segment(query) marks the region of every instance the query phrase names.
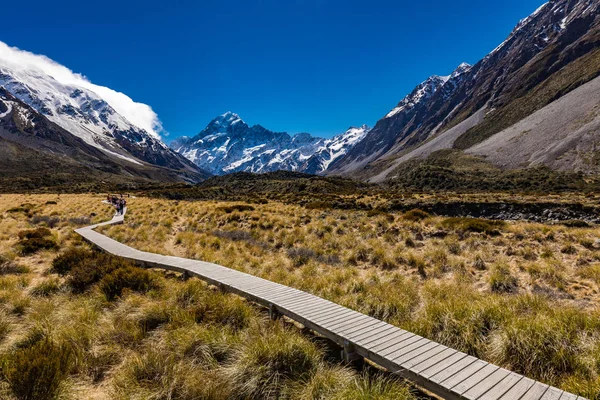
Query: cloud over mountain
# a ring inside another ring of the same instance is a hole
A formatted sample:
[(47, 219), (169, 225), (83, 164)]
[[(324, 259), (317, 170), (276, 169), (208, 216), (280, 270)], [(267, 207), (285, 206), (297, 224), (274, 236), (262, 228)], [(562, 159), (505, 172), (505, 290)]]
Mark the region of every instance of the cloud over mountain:
[(0, 66), (23, 72), (33, 73), (40, 72), (51, 76), (57, 81), (64, 85), (77, 86), (94, 92), (103, 99), (115, 110), (133, 124), (145, 130), (151, 135), (158, 139), (163, 129), (162, 125), (157, 115), (150, 106), (135, 101), (125, 94), (103, 86), (97, 85), (91, 82), (84, 76), (75, 72), (43, 55), (40, 55), (9, 46), (0, 40)]

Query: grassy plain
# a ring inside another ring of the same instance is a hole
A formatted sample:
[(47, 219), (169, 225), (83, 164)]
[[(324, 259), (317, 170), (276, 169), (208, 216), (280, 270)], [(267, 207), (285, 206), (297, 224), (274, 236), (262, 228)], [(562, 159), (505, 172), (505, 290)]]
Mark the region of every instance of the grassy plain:
[[(331, 353), (332, 349), (321, 340), (302, 333), (300, 329), (283, 321), (271, 321), (263, 310), (234, 295), (224, 294), (195, 279), (183, 282), (174, 274), (139, 269), (125, 262), (93, 251), (73, 233), (73, 229), (110, 218), (113, 210), (100, 203), (101, 195), (1, 195), (0, 203), (0, 398), (7, 399), (303, 399), (415, 399), (417, 393), (404, 382), (370, 368), (360, 372), (340, 364)], [(157, 220), (137, 221), (128, 217), (128, 223), (140, 225), (135, 237), (148, 225), (152, 239), (143, 246), (159, 242)], [(177, 225), (164, 234), (173, 238), (155, 251), (181, 251), (184, 242), (176, 243)], [(147, 206), (171, 208), (175, 203), (131, 198), (131, 210)], [(135, 229), (135, 225), (127, 225), (126, 231)]]
[[(142, 250), (211, 261), (313, 293), (507, 368), (590, 398), (600, 398), (600, 243), (600, 229), (596, 226), (576, 227), (577, 223), (559, 224), (523, 222), (496, 222), (484, 220), (431, 216), (421, 212), (389, 213), (378, 210), (342, 210), (312, 206), (314, 201), (301, 206), (275, 201), (258, 203), (208, 201), (198, 202), (140, 198), (132, 201), (126, 224), (103, 229), (109, 236)], [(470, 200), (492, 201), (503, 196), (469, 195)], [(382, 200), (376, 196), (352, 200), (375, 205)], [(572, 201), (595, 202), (595, 198), (573, 196)], [(542, 199), (531, 196), (530, 201), (561, 201), (559, 197)]]

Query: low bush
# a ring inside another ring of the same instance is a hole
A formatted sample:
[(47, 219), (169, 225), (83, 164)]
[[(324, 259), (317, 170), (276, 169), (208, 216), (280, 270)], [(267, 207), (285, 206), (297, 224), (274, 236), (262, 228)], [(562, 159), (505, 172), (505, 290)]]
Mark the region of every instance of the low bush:
[(365, 373), (358, 378), (350, 385), (336, 393), (331, 398), (334, 400), (342, 400), (346, 399), (363, 400), (371, 399), (384, 400), (409, 400), (417, 398), (411, 391), (410, 387), (399, 378), (392, 378), (381, 375), (370, 375)]
[(384, 209), (376, 208), (375, 208), (368, 211), (367, 212), (367, 216), (370, 217), (376, 217), (381, 216), (385, 218), (388, 222), (394, 222), (395, 218), (394, 215), (390, 214), (386, 211)]
[(18, 400), (50, 400), (58, 398), (61, 392), (61, 387), (69, 372), (73, 363), (72, 353), (69, 347), (63, 344), (56, 344), (46, 337), (28, 347), (19, 348), (10, 353), (3, 359), (2, 368), (2, 375), (8, 383), (13, 394)]
[(41, 250), (50, 250), (57, 249), (58, 246), (55, 240), (52, 236), (52, 232), (46, 228), (39, 228), (32, 230), (26, 230), (18, 233), (19, 238), (18, 247), (21, 255), (28, 255), (33, 254)]
[(140, 268), (129, 266), (115, 269), (100, 280), (99, 287), (109, 301), (113, 301), (117, 298), (122, 296), (126, 290), (144, 293), (152, 289), (158, 288), (158, 284), (153, 274), (149, 271)]
[(303, 206), (307, 209), (312, 210), (321, 210), (330, 209), (334, 206), (329, 202), (325, 201), (312, 201), (307, 203)]
[(517, 372), (532, 378), (556, 384), (561, 377), (570, 375), (583, 376), (591, 374), (590, 366), (586, 361), (586, 356), (594, 356), (581, 333), (585, 326), (590, 327), (597, 326), (598, 320), (594, 317), (586, 315), (580, 310), (566, 308), (559, 310), (546, 309), (523, 317), (519, 317), (501, 327), (491, 340), (490, 351), (491, 361), (499, 363)]
[(85, 260), (89, 260), (93, 258), (95, 253), (89, 249), (77, 248), (72, 247), (68, 249), (54, 259), (52, 263), (52, 268), (53, 272), (57, 273), (62, 276), (66, 275), (70, 272), (72, 268), (85, 262)]
[(23, 240), (24, 239), (44, 238), (52, 235), (52, 232), (47, 228), (40, 227), (40, 228), (29, 230), (20, 231), (18, 234), (19, 239)]
[[(129, 262), (113, 256), (83, 248), (69, 248), (53, 260), (52, 266), (52, 270), (60, 275), (67, 276), (67, 285), (76, 293), (83, 293), (91, 286), (99, 282), (106, 276), (119, 269), (131, 269), (143, 271)], [(131, 276), (136, 279), (141, 275), (135, 273)], [(112, 290), (108, 287), (105, 289), (109, 292)], [(139, 282), (132, 283), (135, 287)]]
[(590, 228), (592, 225), (587, 222), (583, 220), (566, 220), (561, 222), (561, 224), (567, 227), (578, 228)]
[(91, 224), (91, 219), (88, 217), (73, 217), (68, 220), (70, 224), (78, 226), (87, 226)]
[(203, 300), (190, 309), (197, 323), (206, 323), (229, 327), (236, 331), (247, 328), (256, 314), (251, 306), (246, 302), (240, 298), (225, 294), (208, 292), (203, 298)]
[(220, 206), (216, 208), (219, 211), (225, 212), (225, 213), (229, 214), (235, 211), (243, 212), (248, 211), (253, 211), (256, 209), (252, 206), (248, 205), (230, 205), (226, 206)]
[(490, 235), (497, 235), (501, 232), (498, 231), (507, 225), (504, 221), (488, 220), (476, 218), (457, 217), (446, 218), (442, 223), (443, 227), (457, 231), (479, 233), (484, 233)]
[(402, 218), (405, 220), (415, 222), (423, 220), (430, 217), (430, 214), (422, 210), (418, 209), (412, 209), (403, 214)]

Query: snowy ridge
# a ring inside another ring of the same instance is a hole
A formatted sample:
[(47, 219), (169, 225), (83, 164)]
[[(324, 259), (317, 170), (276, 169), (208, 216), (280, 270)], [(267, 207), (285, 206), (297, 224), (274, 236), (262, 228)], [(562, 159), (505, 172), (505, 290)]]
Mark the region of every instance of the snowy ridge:
[(9, 94), (49, 120), (90, 145), (108, 154), (138, 165), (143, 162), (157, 166), (197, 172), (197, 168), (187, 160), (173, 151), (161, 141), (159, 134), (163, 130), (158, 117), (147, 104), (137, 103), (126, 95), (106, 87), (93, 84), (83, 76), (74, 72), (44, 56), (31, 53), (12, 47), (0, 41), (0, 84)]
[(306, 133), (301, 133), (291, 136), (286, 133), (272, 132), (259, 125), (249, 127), (236, 113), (228, 112), (211, 121), (206, 128), (193, 138), (185, 137), (178, 138), (171, 143), (171, 147), (201, 168), (209, 171), (214, 174), (219, 175), (241, 171), (259, 173), (281, 170), (297, 171), (316, 174), (324, 172), (332, 161), (342, 156), (365, 136), (369, 129), (365, 126), (349, 129), (344, 133), (329, 139), (318, 138)]
[[(96, 94), (84, 88), (62, 84), (53, 78), (40, 72), (24, 70), (17, 71), (4, 67), (0, 67), (0, 86), (4, 87), (17, 98), (30, 106), (63, 128), (81, 138), (87, 143), (108, 152), (120, 154), (122, 158), (126, 158), (137, 163), (135, 159), (122, 150), (115, 137), (120, 134), (135, 145), (142, 147), (150, 146), (156, 149), (166, 149), (165, 145), (128, 121), (120, 115), (105, 101)], [(126, 132), (135, 132), (136, 135), (127, 136)]]
[[(451, 85), (453, 86), (452, 90), (455, 88), (457, 79), (462, 75), (471, 70), (471, 65), (462, 62), (449, 76), (443, 76), (433, 75), (420, 84), (393, 109), (383, 118), (390, 118), (404, 111), (408, 112), (418, 106), (426, 103), (436, 93), (442, 88), (446, 87), (446, 90)], [(450, 92), (450, 89), (445, 91)]]

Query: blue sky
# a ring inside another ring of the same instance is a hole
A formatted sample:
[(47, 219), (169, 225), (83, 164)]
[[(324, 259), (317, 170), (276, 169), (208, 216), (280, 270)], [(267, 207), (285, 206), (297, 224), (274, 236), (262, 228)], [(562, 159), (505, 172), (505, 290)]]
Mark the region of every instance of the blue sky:
[(539, 0), (452, 0), (390, 1), (343, 0), (149, 1), (106, 0), (102, 2), (63, 1), (13, 1), (4, 3), (0, 39), (9, 45), (47, 56), (77, 72), (84, 74), (93, 82), (125, 93), (136, 101), (148, 104), (156, 111), (169, 135), (163, 137), (167, 142), (178, 136), (196, 134), (215, 116), (229, 110), (236, 112), (249, 124), (260, 124), (272, 130), (330, 136), (362, 123), (372, 125), (418, 84), (432, 74), (447, 75), (461, 62), (475, 63), (505, 39), (517, 22), (531, 13), (543, 2)]

